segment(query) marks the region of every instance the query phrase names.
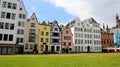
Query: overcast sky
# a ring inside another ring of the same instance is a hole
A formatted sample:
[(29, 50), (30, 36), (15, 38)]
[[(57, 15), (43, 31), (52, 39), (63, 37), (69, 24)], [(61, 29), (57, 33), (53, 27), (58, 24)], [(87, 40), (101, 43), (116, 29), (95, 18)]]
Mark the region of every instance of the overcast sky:
[(28, 12), (28, 17), (30, 17), (33, 12), (35, 12), (40, 23), (41, 22), (45, 20), (47, 21), (51, 21), (55, 19), (61, 24), (65, 24), (74, 19), (78, 17), (80, 17), (81, 21), (85, 19), (93, 17), (95, 20), (101, 24), (102, 27), (103, 23), (105, 24), (108, 24), (110, 27), (115, 26), (115, 18), (116, 14), (120, 15), (120, 0), (23, 0), (26, 8)]

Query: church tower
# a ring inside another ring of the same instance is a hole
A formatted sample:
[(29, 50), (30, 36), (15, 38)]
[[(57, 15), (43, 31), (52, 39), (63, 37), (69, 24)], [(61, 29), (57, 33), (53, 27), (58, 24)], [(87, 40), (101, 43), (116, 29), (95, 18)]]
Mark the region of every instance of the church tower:
[(116, 27), (119, 28), (120, 28), (120, 22), (118, 14), (116, 16)]

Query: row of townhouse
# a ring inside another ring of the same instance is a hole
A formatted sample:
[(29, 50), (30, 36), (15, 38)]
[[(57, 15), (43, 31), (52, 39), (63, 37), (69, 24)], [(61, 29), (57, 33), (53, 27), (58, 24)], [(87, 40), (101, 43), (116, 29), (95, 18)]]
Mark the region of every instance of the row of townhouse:
[(65, 26), (61, 27), (59, 26), (57, 21), (55, 19), (53, 22), (49, 22), (47, 23), (44, 21), (41, 23), (38, 22), (35, 14), (34, 12), (30, 19), (29, 18), (26, 24), (26, 36), (25, 34), (26, 38), (25, 42), (24, 51), (26, 53), (43, 53), (48, 52), (57, 53), (61, 53), (61, 51), (65, 52), (68, 51), (66, 52), (71, 52), (73, 51), (73, 47), (72, 36), (73, 36), (71, 31), (69, 27), (63, 27)]
[(118, 48), (120, 44), (120, 31), (119, 33), (120, 27), (120, 22), (118, 14), (116, 17), (116, 26), (110, 29), (107, 25), (106, 29), (103, 24), (103, 28), (100, 28), (100, 24), (94, 19), (92, 18), (86, 19), (82, 21), (78, 18), (74, 19), (64, 26), (65, 25), (59, 25), (57, 21), (55, 20), (51, 22), (47, 22), (47, 24), (44, 20), (42, 23), (39, 23), (35, 14), (34, 12), (31, 17), (28, 20), (27, 16), (27, 12), (24, 5), (22, 0), (0, 0), (0, 54), (7, 54), (26, 53), (49, 53), (47, 52), (56, 53), (62, 53), (81, 52), (101, 52), (103, 48), (108, 48), (117, 46)]
[(28, 19), (28, 21), (26, 25), (27, 26), (26, 37), (27, 38), (26, 40), (24, 49), (26, 53), (38, 52), (39, 53), (49, 52), (56, 53), (60, 53), (77, 52), (101, 52), (102, 49), (101, 44), (101, 39), (100, 24), (96, 22), (93, 18), (87, 19), (83, 21), (80, 21), (79, 17), (74, 20), (70, 22), (65, 26), (63, 25), (59, 25), (57, 21), (55, 20), (52, 22), (48, 22), (47, 24), (44, 20), (42, 23), (38, 23), (37, 19), (35, 15), (35, 13), (34, 12), (30, 19)]

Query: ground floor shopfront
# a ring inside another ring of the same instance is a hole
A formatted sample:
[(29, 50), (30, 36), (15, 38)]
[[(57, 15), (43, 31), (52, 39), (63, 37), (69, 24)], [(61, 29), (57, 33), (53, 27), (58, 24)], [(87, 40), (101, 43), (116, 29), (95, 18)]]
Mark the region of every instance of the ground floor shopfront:
[(23, 46), (19, 45), (16, 46), (15, 44), (0, 44), (0, 55), (4, 55), (9, 54), (7, 55), (12, 54), (22, 54), (23, 52)]

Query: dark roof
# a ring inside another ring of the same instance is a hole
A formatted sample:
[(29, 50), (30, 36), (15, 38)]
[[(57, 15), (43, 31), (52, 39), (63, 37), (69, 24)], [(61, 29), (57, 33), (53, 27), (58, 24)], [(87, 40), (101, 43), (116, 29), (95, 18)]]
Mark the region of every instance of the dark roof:
[(51, 30), (55, 25), (56, 24), (57, 24), (60, 30), (61, 30), (61, 29), (57, 21), (55, 19), (54, 21), (47, 23), (51, 26)]

